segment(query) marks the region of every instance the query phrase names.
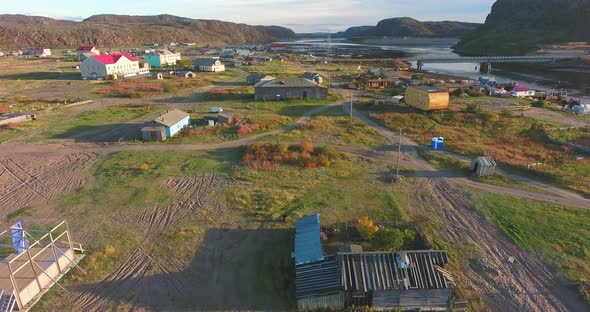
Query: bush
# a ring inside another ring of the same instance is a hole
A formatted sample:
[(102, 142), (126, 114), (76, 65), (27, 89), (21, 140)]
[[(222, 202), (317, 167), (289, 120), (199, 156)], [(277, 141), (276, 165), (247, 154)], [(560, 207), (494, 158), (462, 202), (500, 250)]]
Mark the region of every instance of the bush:
[(394, 228), (382, 228), (374, 234), (371, 240), (371, 244), (374, 249), (381, 251), (394, 251), (406, 249), (411, 248), (415, 240), (415, 232), (409, 229), (403, 230), (398, 229)]
[(358, 220), (356, 227), (360, 235), (364, 240), (369, 241), (372, 239), (375, 234), (376, 233), (380, 230), (378, 226), (374, 225), (374, 224), (373, 220), (372, 220), (366, 216)]
[(327, 147), (314, 148), (310, 140), (306, 140), (297, 146), (288, 146), (284, 144), (277, 144), (258, 142), (253, 144), (247, 148), (242, 158), (242, 165), (254, 168), (272, 168), (285, 164), (303, 167), (303, 168), (314, 169), (320, 167), (330, 167), (340, 159), (340, 155), (333, 148)]
[(535, 101), (531, 104), (533, 107), (542, 108), (547, 108), (551, 106), (551, 103), (547, 101), (543, 100), (539, 100)]

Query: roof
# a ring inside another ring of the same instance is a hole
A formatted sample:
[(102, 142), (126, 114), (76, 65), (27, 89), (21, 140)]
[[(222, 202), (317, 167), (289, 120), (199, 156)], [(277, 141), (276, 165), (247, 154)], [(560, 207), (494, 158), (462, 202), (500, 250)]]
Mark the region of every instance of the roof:
[(234, 113), (230, 111), (223, 111), (219, 113), (218, 116), (223, 117), (229, 119), (231, 119), (234, 115)]
[(448, 90), (430, 86), (412, 86), (408, 88), (414, 88), (419, 89), (423, 91), (425, 91), (429, 93), (448, 93)]
[(213, 58), (199, 58), (195, 60), (194, 63), (197, 66), (214, 66), (217, 61), (219, 61), (219, 59)]
[(306, 72), (300, 76), (298, 77), (312, 80), (319, 76), (321, 77), (318, 73)]
[(491, 157), (487, 156), (481, 156), (474, 159), (477, 162), (481, 165), (485, 167), (496, 167), (497, 165), (496, 161)]
[(342, 288), (341, 284), (341, 272), (338, 263), (337, 255), (331, 255), (320, 261), (296, 266), (295, 271), (295, 282), (296, 294), (297, 300), (304, 297), (325, 295), (339, 292)]
[(313, 215), (297, 219), (296, 224), (295, 247), (294, 256), (296, 265), (298, 265), (323, 260), (324, 256), (322, 250), (320, 235), (320, 214), (315, 214)]
[(426, 251), (374, 252), (358, 253), (344, 253), (338, 254), (339, 263), (342, 269), (342, 285), (345, 291), (361, 291), (365, 292), (379, 290), (437, 289), (450, 288), (451, 280), (450, 274), (443, 269), (444, 265), (448, 263), (448, 257), (446, 251), (439, 251), (430, 250)]
[(316, 83), (310, 80), (303, 78), (297, 78), (291, 77), (293, 78), (277, 79), (266, 81), (260, 82), (256, 87), (268, 88), (287, 87), (317, 87)]
[(116, 63), (122, 58), (120, 57), (124, 57), (128, 59), (133, 62), (139, 61), (137, 59), (126, 53), (112, 53), (114, 54), (100, 55), (96, 55), (91, 57), (103, 64), (107, 65), (111, 65)]
[(524, 86), (515, 86), (513, 90), (515, 92), (525, 92), (529, 91), (529, 88)]
[(41, 51), (49, 48), (41, 47), (32, 47), (34, 48), (30, 48), (30, 50), (36, 51), (40, 50)]
[(189, 70), (179, 70), (181, 71), (177, 71), (177, 76), (185, 76), (190, 73), (194, 73), (193, 74), (195, 73)]
[(90, 51), (96, 48), (95, 46), (81, 46), (75, 51)]
[(178, 54), (180, 53), (175, 53), (167, 49), (163, 49), (165, 50), (160, 50), (156, 52), (155, 53), (155, 54), (160, 55), (173, 55)]
[(155, 123), (161, 124), (167, 127), (170, 127), (178, 123), (187, 117), (191, 116), (187, 113), (178, 109), (174, 109), (162, 115), (154, 120)]

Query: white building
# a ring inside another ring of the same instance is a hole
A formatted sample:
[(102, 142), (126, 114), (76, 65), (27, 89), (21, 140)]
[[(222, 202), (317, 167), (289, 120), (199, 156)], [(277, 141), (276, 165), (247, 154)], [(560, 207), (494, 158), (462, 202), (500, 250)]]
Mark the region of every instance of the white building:
[(51, 50), (48, 48), (40, 47), (36, 47), (28, 50), (24, 53), (24, 55), (31, 56), (44, 57), (51, 56)]
[(149, 69), (145, 68), (140, 68), (138, 60), (131, 56), (125, 53), (114, 53), (116, 54), (100, 55), (93, 56), (83, 61), (80, 67), (81, 73), (83, 79), (105, 79), (110, 77), (113, 78), (126, 78), (149, 74)]
[(225, 71), (225, 65), (217, 58), (199, 58), (197, 59), (196, 59), (193, 66), (195, 70), (203, 72), (220, 72)]
[(146, 56), (146, 62), (151, 66), (156, 67), (160, 67), (176, 65), (181, 59), (181, 53), (174, 53), (166, 49), (165, 50), (155, 51), (147, 55)]
[(535, 91), (523, 86), (515, 86), (511, 93), (515, 97), (534, 97), (536, 93)]

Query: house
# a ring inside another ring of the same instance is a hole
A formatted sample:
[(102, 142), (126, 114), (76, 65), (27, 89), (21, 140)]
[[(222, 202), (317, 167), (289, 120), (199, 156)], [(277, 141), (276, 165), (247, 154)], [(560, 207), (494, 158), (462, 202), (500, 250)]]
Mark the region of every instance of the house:
[(99, 49), (94, 46), (81, 46), (77, 48), (76, 53), (77, 56), (80, 61), (83, 61), (89, 57), (93, 55), (100, 55), (100, 53)]
[(232, 57), (236, 55), (243, 57), (251, 55), (250, 54), (250, 50), (246, 49), (234, 48), (224, 48), (222, 51), (222, 56), (227, 57)]
[(193, 66), (195, 70), (203, 72), (221, 72), (225, 71), (225, 65), (218, 59), (220, 58), (199, 58), (194, 61), (194, 62)]
[(109, 78), (114, 79), (121, 77), (122, 78), (126, 78), (149, 74), (149, 69), (144, 68), (140, 68), (138, 60), (126, 53), (113, 53), (115, 54), (99, 55), (93, 56), (85, 60), (80, 66), (81, 74), (83, 79), (105, 79)]
[(294, 99), (327, 99), (328, 95), (328, 88), (322, 87), (311, 81), (303, 78), (287, 78), (285, 79), (276, 79), (268, 81), (262, 81), (255, 85), (255, 98), (258, 100), (268, 101), (269, 100)]
[(223, 111), (218, 114), (218, 124), (230, 124), (232, 123), (235, 116), (236, 115), (232, 112), (228, 111)]
[(339, 253), (327, 255), (323, 252), (321, 240), (320, 214), (316, 214), (296, 220), (295, 249), (292, 254), (295, 264), (295, 294), (298, 311), (329, 310), (337, 310), (362, 306), (367, 306), (377, 311), (384, 310), (402, 310), (447, 311), (452, 309), (451, 296), (453, 279), (451, 275), (444, 267), (449, 261), (447, 252), (439, 250), (395, 251), (379, 252), (363, 252), (360, 246), (346, 244)]
[(176, 73), (177, 78), (178, 77), (185, 78), (195, 78), (196, 76), (197, 75), (193, 72), (188, 70), (181, 70)]
[(443, 89), (427, 86), (411, 86), (406, 89), (404, 99), (406, 104), (422, 110), (427, 111), (446, 109), (449, 107), (449, 101), (450, 97), (447, 89)]
[(515, 86), (512, 91), (511, 94), (515, 97), (533, 97), (535, 96), (535, 92), (534, 90), (530, 90), (528, 87), (522, 86)]
[(181, 60), (181, 54), (172, 52), (169, 50), (165, 49), (163, 50), (155, 51), (150, 53), (145, 56), (147, 62), (150, 66), (157, 67), (172, 66), (177, 64), (177, 62)]
[(33, 120), (37, 120), (36, 116), (34, 113), (30, 112), (18, 112), (20, 113), (15, 113), (0, 115), (0, 126), (3, 125), (14, 124), (31, 121)]
[(174, 109), (145, 124), (144, 128), (142, 128), (142, 136), (144, 140), (152, 140), (163, 141), (174, 136), (184, 128), (188, 126), (190, 122), (190, 115), (187, 113), (178, 109)]
[(24, 55), (29, 56), (44, 57), (51, 56), (51, 50), (48, 48), (40, 47), (36, 47), (28, 50), (24, 53)]
[(254, 74), (250, 74), (247, 78), (247, 84), (250, 85), (255, 85), (262, 81), (268, 81), (276, 79), (275, 77), (268, 75), (260, 73), (252, 73)]
[(11, 51), (10, 55), (13, 56), (22, 56), (23, 54), (24, 53), (20, 50), (16, 51)]
[(483, 157), (478, 157), (472, 160), (470, 168), (470, 171), (474, 172), (478, 177), (489, 176), (493, 176), (495, 172), (497, 165), (496, 161), (491, 157), (485, 157), (481, 156)]
[(367, 88), (370, 89), (387, 89), (392, 88), (400, 84), (400, 80), (398, 79), (373, 79), (367, 81)]
[(158, 80), (163, 80), (164, 78), (163, 79), (163, 74), (160, 72), (153, 72), (152, 74), (152, 78)]
[(318, 84), (320, 84), (323, 82), (323, 78), (317, 73), (306, 72), (300, 76), (299, 77), (313, 81)]

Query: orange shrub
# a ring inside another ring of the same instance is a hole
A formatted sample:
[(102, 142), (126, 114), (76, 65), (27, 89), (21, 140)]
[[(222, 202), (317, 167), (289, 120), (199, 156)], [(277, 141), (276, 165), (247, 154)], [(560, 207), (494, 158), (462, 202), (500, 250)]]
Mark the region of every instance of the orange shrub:
[(366, 216), (359, 219), (356, 228), (363, 239), (367, 241), (371, 240), (371, 239), (375, 233), (379, 231), (379, 227), (375, 225), (374, 224), (373, 220), (372, 220)]

